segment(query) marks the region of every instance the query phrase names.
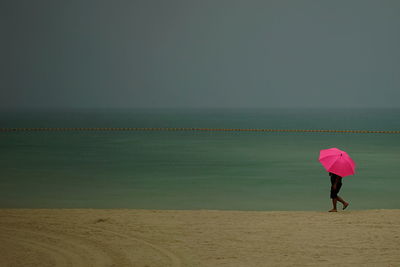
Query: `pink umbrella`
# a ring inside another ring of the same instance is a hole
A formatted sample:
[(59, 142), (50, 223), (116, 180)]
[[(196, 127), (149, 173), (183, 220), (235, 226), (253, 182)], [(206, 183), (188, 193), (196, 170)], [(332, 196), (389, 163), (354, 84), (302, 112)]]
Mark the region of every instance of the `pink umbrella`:
[(326, 170), (326, 171), (331, 172), (338, 175), (342, 177), (353, 175), (355, 172), (356, 164), (345, 151), (340, 150), (336, 148), (331, 148), (329, 149), (325, 149), (320, 151), (319, 160)]

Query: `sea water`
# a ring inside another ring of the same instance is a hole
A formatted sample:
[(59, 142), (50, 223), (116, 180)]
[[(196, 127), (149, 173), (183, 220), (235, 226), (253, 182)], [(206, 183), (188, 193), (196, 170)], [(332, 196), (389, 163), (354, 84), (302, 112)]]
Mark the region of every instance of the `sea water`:
[[(69, 132), (0, 132), (0, 208), (124, 208), (147, 209), (212, 209), (235, 210), (326, 210), (330, 208), (330, 178), (318, 161), (319, 150), (334, 147), (347, 151), (357, 164), (357, 174), (343, 178), (343, 186), (339, 195), (352, 204), (351, 209), (400, 209), (400, 134), (394, 134), (237, 132), (170, 131), (73, 131)], [(400, 130), (400, 109), (394, 109), (225, 109), (133, 109), (115, 110), (47, 110), (1, 111), (0, 116), (0, 128), (27, 127), (177, 127), (291, 129), (377, 130)]]

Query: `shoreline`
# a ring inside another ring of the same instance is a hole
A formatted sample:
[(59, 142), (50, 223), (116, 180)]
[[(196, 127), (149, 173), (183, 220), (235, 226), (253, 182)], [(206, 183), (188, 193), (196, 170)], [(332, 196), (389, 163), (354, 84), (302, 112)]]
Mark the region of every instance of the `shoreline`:
[(1, 208), (0, 213), (0, 261), (0, 266), (242, 266), (333, 266), (400, 266), (400, 209), (358, 210), (339, 210), (336, 214), (325, 211), (245, 211), (223, 210), (158, 210), (136, 209), (7, 209)]

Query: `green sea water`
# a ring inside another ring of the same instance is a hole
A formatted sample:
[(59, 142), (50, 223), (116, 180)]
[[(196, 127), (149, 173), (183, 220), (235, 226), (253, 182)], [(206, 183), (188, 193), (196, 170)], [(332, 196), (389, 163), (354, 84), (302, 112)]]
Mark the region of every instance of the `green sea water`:
[[(165, 131), (99, 132), (78, 132), (0, 132), (0, 208), (126, 208), (149, 209), (212, 209), (235, 210), (326, 210), (330, 208), (329, 190), (330, 182), (329, 177), (318, 161), (319, 150), (334, 147), (347, 151), (357, 164), (357, 173), (353, 176), (345, 177), (340, 195), (351, 204), (351, 209), (400, 209), (400, 134), (302, 133), (232, 132), (169, 132)], [(193, 127), (228, 128), (320, 129), (352, 130), (400, 130), (400, 109), (354, 109), (338, 110), (320, 109), (235, 109), (181, 110), (175, 109), (155, 110), (137, 109), (133, 110), (17, 111), (1, 111), (0, 116), (0, 127)]]

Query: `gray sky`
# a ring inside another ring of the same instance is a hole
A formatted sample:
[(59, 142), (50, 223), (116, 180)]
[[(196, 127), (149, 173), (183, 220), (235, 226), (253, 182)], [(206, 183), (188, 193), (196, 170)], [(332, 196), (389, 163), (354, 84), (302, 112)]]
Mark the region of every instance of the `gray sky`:
[(12, 108), (43, 107), (73, 108), (78, 107), (100, 108), (117, 107), (322, 107), (400, 107), (400, 0), (318, 0), (310, 1), (298, 0), (240, 0), (144, 0), (140, 1), (70, 0), (61, 1), (53, 0), (12, 0), (0, 2), (0, 106)]

